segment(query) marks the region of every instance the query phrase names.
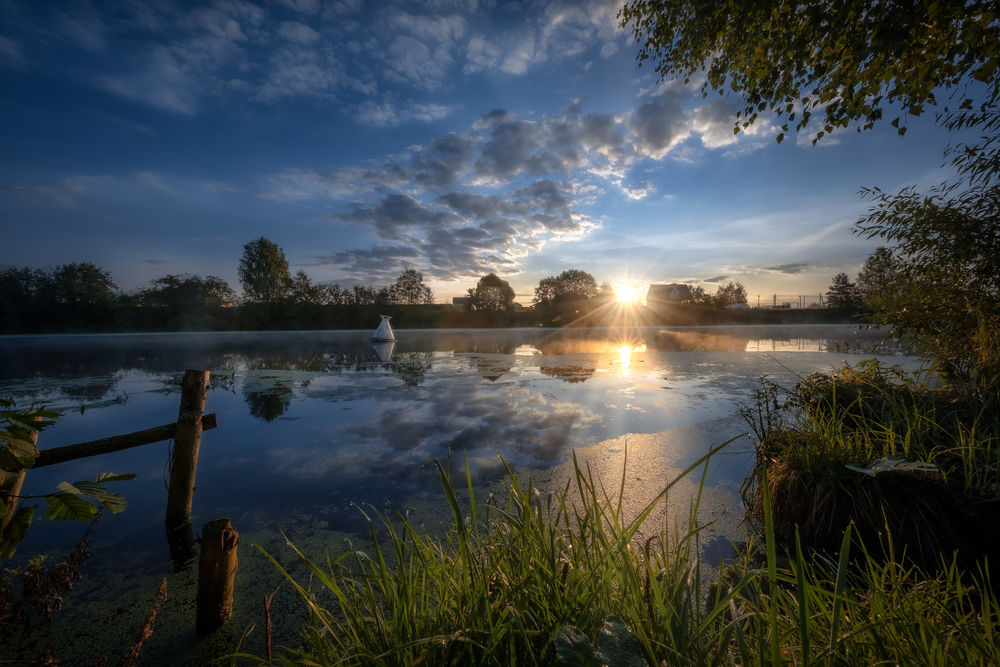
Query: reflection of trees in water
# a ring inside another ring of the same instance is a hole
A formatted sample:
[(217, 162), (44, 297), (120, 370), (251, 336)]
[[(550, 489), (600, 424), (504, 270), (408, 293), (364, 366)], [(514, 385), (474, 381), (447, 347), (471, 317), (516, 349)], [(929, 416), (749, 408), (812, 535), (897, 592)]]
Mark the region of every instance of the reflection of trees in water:
[(270, 422), (279, 417), (286, 412), (290, 405), (293, 394), (292, 389), (281, 384), (276, 384), (268, 391), (244, 391), (244, 399), (249, 406), (251, 415), (266, 422)]
[(739, 352), (745, 350), (750, 337), (731, 334), (723, 334), (703, 332), (681, 332), (664, 330), (657, 332), (647, 344), (648, 348), (653, 349), (672, 351), (726, 351)]
[(469, 357), (470, 366), (475, 367), (479, 375), (483, 378), (494, 382), (507, 373), (510, 372), (514, 365), (514, 359), (513, 355), (506, 355), (495, 357), (473, 356)]
[(387, 368), (400, 377), (406, 386), (418, 386), (423, 383), (426, 373), (433, 368), (432, 353), (422, 352), (405, 352), (395, 355), (393, 362), (383, 364), (382, 368)]
[(596, 368), (571, 365), (564, 366), (540, 366), (539, 371), (545, 375), (558, 378), (569, 383), (579, 383), (591, 378), (595, 372)]

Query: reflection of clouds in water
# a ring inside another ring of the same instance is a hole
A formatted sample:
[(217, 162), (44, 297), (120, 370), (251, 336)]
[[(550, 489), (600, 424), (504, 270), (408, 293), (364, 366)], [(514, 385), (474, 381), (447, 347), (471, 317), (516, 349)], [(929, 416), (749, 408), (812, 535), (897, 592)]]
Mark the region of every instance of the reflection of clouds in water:
[(529, 388), (515, 385), (490, 385), (483, 391), (478, 378), (457, 378), (445, 383), (439, 383), (421, 393), (420, 400), (400, 399), (385, 394), (377, 403), (378, 410), (374, 418), (338, 429), (327, 446), (288, 446), (270, 451), (272, 462), (281, 473), (304, 478), (376, 474), (392, 477), (405, 477), (431, 459), (467, 458), (476, 476), (492, 476), (500, 466), (493, 456), (497, 452), (516, 465), (544, 467), (563, 458), (574, 443), (574, 436), (581, 428), (601, 418), (586, 413), (581, 406), (531, 392)]

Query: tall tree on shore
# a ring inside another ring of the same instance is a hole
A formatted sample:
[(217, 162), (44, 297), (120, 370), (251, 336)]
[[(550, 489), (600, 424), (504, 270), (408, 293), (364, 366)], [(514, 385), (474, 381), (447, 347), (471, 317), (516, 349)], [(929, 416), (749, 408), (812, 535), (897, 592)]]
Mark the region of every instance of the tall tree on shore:
[(282, 249), (263, 236), (244, 245), (242, 256), (239, 263), (238, 274), (246, 297), (249, 301), (270, 304), (276, 303), (286, 297), (292, 284), (288, 263)]
[(508, 282), (500, 278), (494, 273), (489, 273), (479, 279), (475, 288), (469, 288), (467, 295), (467, 303), (470, 310), (497, 312), (507, 310), (512, 304), (515, 296), (515, 292)]
[(730, 282), (725, 286), (719, 286), (713, 300), (716, 307), (724, 308), (731, 305), (743, 304), (747, 304), (747, 296), (745, 288), (740, 282)]
[(564, 271), (555, 277), (548, 277), (541, 280), (535, 290), (534, 304), (545, 307), (574, 302), (581, 302), (588, 301), (599, 294), (599, 288), (593, 276), (585, 271), (574, 269)]
[(393, 285), (389, 286), (387, 294), (388, 302), (395, 304), (433, 304), (433, 292), (423, 281), (423, 273), (411, 268), (403, 271)]
[(830, 307), (847, 309), (856, 308), (859, 302), (857, 286), (852, 283), (846, 273), (841, 272), (835, 275), (831, 284), (829, 290), (826, 294), (827, 303)]
[(855, 283), (860, 301), (866, 305), (873, 302), (877, 295), (890, 288), (895, 274), (895, 260), (891, 250), (884, 246), (880, 246), (866, 259), (862, 268), (859, 272)]

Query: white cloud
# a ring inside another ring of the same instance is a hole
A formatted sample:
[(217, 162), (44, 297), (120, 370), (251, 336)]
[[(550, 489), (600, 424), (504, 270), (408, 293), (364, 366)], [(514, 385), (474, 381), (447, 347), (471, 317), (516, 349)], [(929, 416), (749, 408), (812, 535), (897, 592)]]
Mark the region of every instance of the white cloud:
[(524, 34), (518, 40), (511, 50), (505, 57), (501, 66), (501, 70), (509, 74), (520, 75), (525, 73), (530, 65), (534, 63), (536, 54), (535, 49), (535, 40), (533, 34)]
[(198, 88), (195, 82), (188, 78), (186, 70), (175, 58), (172, 52), (164, 47), (157, 47), (147, 56), (144, 68), (138, 71), (115, 75), (105, 75), (98, 77), (98, 83), (105, 89), (122, 97), (160, 109), (188, 115), (195, 113), (198, 107)]
[(319, 40), (320, 34), (308, 26), (298, 22), (283, 22), (279, 27), (278, 33), (287, 40), (303, 45), (309, 45)]
[(0, 36), (0, 62), (3, 66), (19, 68), (27, 64), (27, 60), (23, 54), (20, 44), (14, 40), (4, 36)]
[(499, 61), (499, 50), (496, 45), (492, 42), (479, 35), (475, 35), (467, 43), (466, 63), (463, 70), (467, 74), (494, 69)]

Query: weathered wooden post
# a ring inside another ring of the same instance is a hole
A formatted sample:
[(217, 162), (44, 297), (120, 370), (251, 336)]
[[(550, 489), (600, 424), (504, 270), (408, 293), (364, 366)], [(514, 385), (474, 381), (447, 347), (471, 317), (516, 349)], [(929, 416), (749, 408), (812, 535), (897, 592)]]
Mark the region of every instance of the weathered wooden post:
[(198, 636), (205, 637), (230, 619), (233, 609), (234, 579), (238, 564), (237, 553), (239, 534), (228, 518), (216, 518), (204, 525), (200, 540), (201, 552), (199, 561), (196, 628)]
[(170, 473), (165, 522), (167, 529), (178, 528), (190, 522), (197, 466), (202, 430), (202, 418), (205, 408), (210, 375), (209, 371), (186, 370), (182, 382), (181, 403), (178, 416)]
[(166, 533), (170, 555), (173, 563), (175, 572), (180, 572), (186, 569), (198, 555), (195, 536), (190, 522), (179, 527), (173, 528), (166, 528)]

